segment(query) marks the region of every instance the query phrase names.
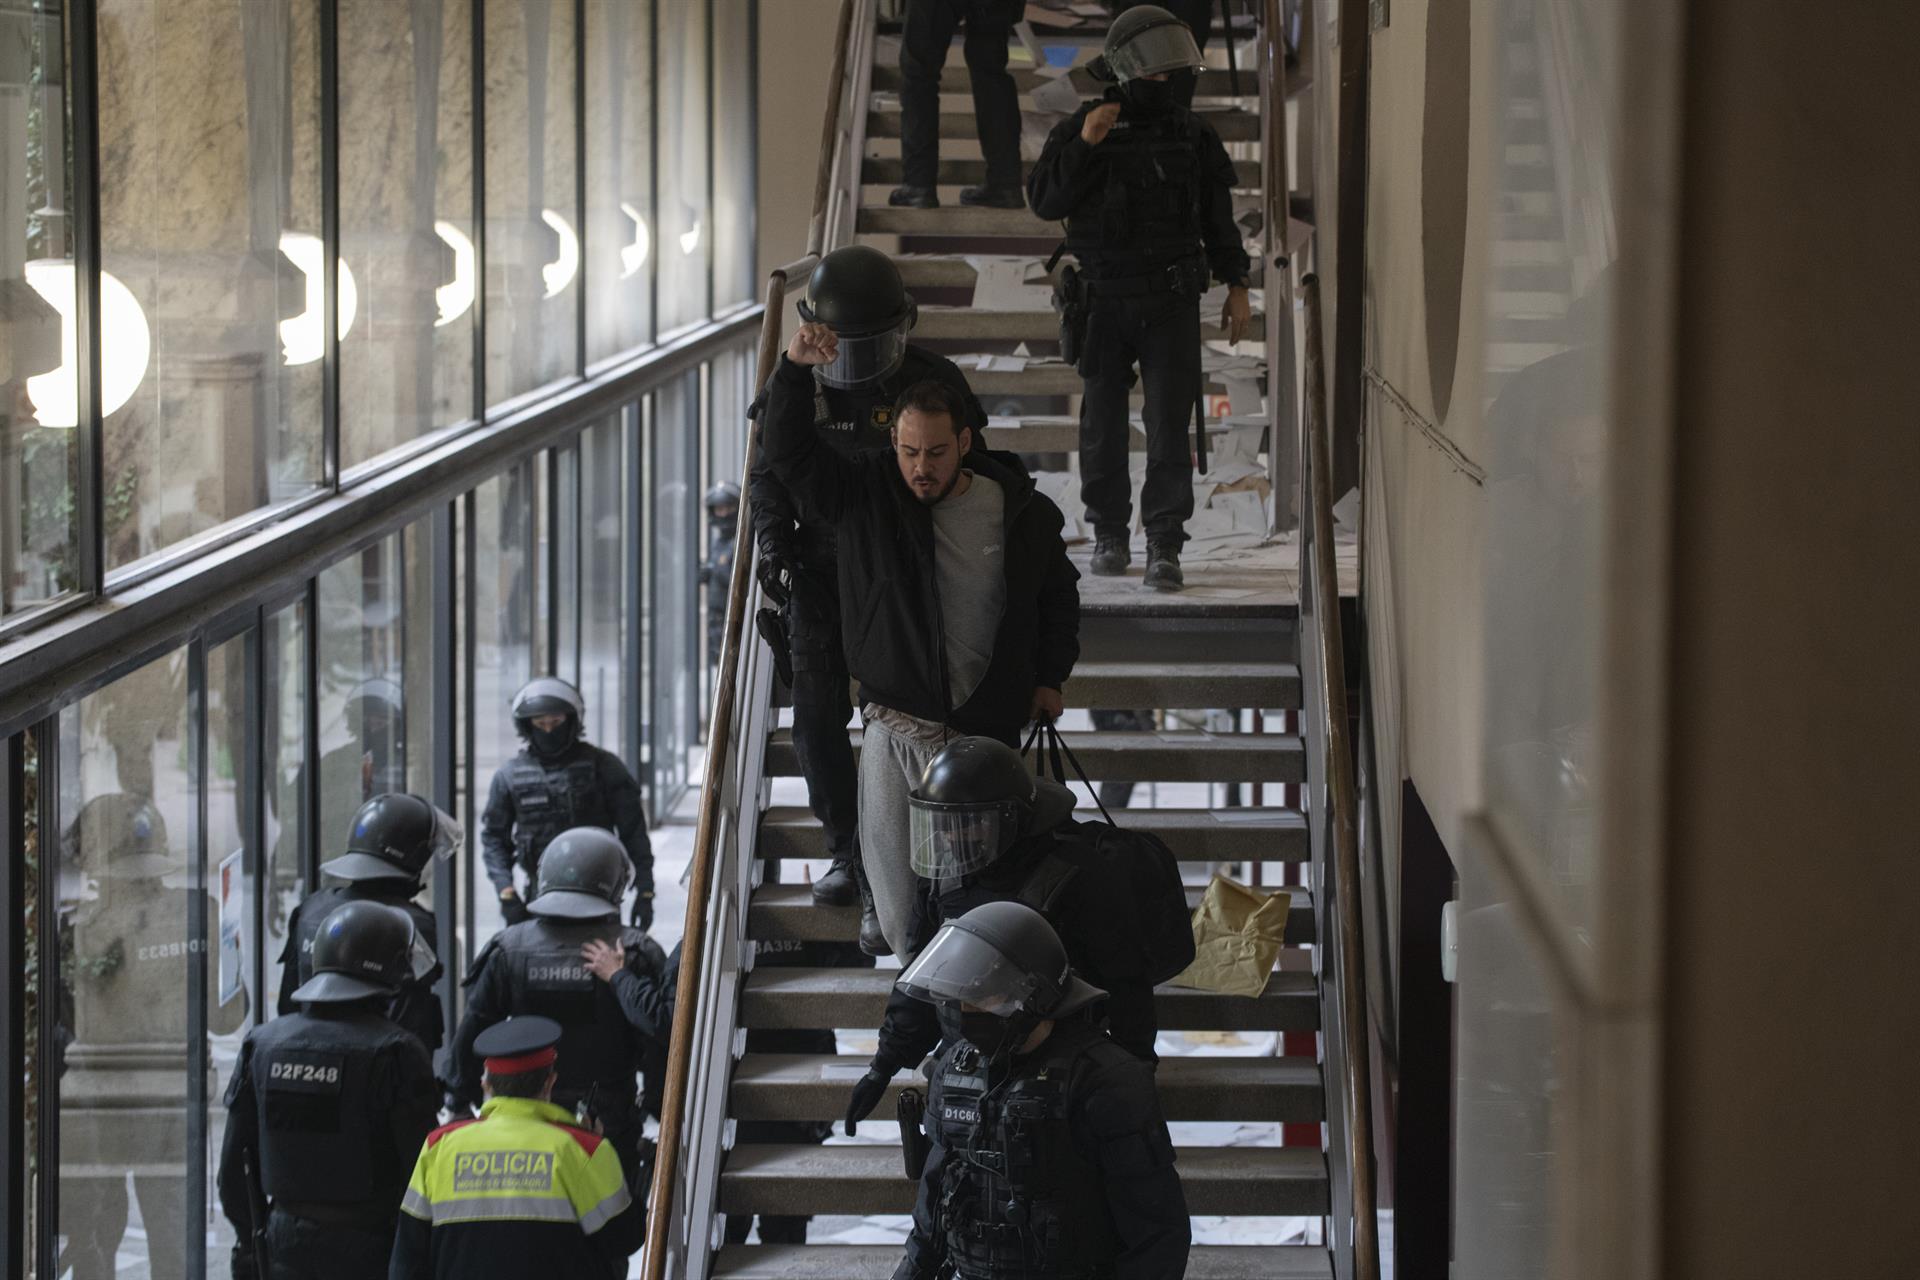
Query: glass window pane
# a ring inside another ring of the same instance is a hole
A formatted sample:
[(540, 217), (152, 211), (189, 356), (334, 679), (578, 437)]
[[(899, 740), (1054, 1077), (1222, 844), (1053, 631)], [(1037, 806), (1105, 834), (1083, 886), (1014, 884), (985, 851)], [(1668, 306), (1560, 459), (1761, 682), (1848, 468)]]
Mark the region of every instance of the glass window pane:
[(580, 670), (579, 621), (582, 604), (580, 597), (580, 556), (579, 455), (577, 447), (553, 451), (549, 463), (556, 471), (556, 503), (551, 536), (555, 539), (556, 574), (552, 594), (556, 647), (551, 666), (554, 673), (578, 687)]
[(280, 996), (281, 965), (276, 962), (284, 946), (286, 920), (304, 893), (304, 867), (311, 856), (303, 849), (305, 800), (304, 781), (306, 672), (306, 603), (296, 602), (265, 618), (262, 634), (262, 782), (265, 789), (266, 866), (262, 875), (268, 888), (265, 912), (263, 955), (267, 961), (264, 1009), (277, 1010)]
[(584, 516), (580, 561), (581, 690), (587, 706), (586, 731), (590, 740), (624, 758), (629, 747), (624, 736), (632, 694), (626, 680), (628, 575), (626, 514), (629, 494), (624, 412), (584, 432), (581, 439)]
[(480, 486), (474, 494), (471, 567), (472, 631), (465, 644), (472, 660), (472, 751), (464, 779), (471, 806), (465, 816), (469, 836), (466, 863), (468, 900), (474, 904), (475, 935), (464, 940), (469, 957), (501, 926), (495, 890), (486, 877), (479, 858), (478, 819), (494, 774), (519, 748), (509, 713), (511, 697), (533, 675), (533, 626), (530, 521), (532, 468), (522, 465)]
[(566, 0), (498, 0), (484, 6), (486, 79), (485, 140), (487, 398), (495, 404), (578, 371), (579, 214), (576, 185), (574, 6)]
[(661, 34), (660, 93), (662, 117), (674, 126), (662, 129), (659, 204), (660, 241), (659, 284), (660, 329), (667, 330), (705, 319), (709, 313), (709, 269), (713, 230), (708, 202), (707, 103), (707, 8), (703, 0), (681, 0), (662, 9), (658, 23)]
[[(308, 493), (321, 481), (322, 267), (319, 166), (318, 6), (305, 0), (168, 0), (98, 0), (102, 307), (104, 529), (108, 568), (122, 566), (257, 509)], [(341, 320), (351, 318), (350, 268), (341, 270)]]
[[(60, 958), (60, 1034), (66, 1045), (60, 1074), (47, 1086), (57, 1092), (59, 1135), (58, 1228), (75, 1275), (180, 1275), (189, 1237), (189, 1053), (189, 979), (198, 961), (189, 812), (195, 790), (188, 773), (187, 652), (180, 649), (67, 708), (60, 717), (60, 860), (56, 884)], [(209, 1030), (223, 1036), (240, 1029), (245, 1001), (222, 1006), (209, 999)]]
[(713, 0), (713, 89), (712, 128), (714, 152), (714, 307), (716, 311), (755, 299), (755, 161), (754, 140), (757, 99), (755, 10), (751, 0)]
[(586, 0), (587, 69), (586, 115), (588, 224), (586, 251), (589, 362), (600, 361), (647, 343), (652, 336), (652, 284), (655, 261), (652, 154), (652, 0)]
[(408, 721), (402, 653), (402, 599), (400, 540), (396, 534), (326, 569), (318, 579), (320, 860), (336, 855), (342, 848), (354, 814), (372, 795), (408, 789)]
[(652, 525), (649, 540), (653, 590), (651, 671), (654, 701), (652, 757), (655, 812), (667, 812), (687, 784), (688, 760), (700, 711), (698, 692), (697, 606), (700, 412), (700, 371), (694, 369), (657, 392), (658, 410), (652, 438), (654, 457)]
[[(198, 942), (207, 958), (207, 1001), (206, 1054), (213, 1071), (205, 1098), (204, 1140), (199, 1152), (207, 1168), (217, 1168), (227, 1114), (223, 1099), (247, 1029), (272, 1011), (259, 1003), (254, 966), (260, 943), (255, 859), (250, 840), (255, 795), (248, 786), (248, 756), (259, 757), (248, 721), (252, 698), (247, 659), (249, 637), (241, 636), (210, 649), (207, 655), (207, 808), (206, 887), (211, 900)], [(229, 1277), (234, 1233), (230, 1222), (211, 1196), (205, 1225), (206, 1273), (209, 1277)]]
[(471, 0), (339, 0), (340, 221), (343, 258), (358, 284), (356, 319), (341, 343), (341, 465), (348, 468), (439, 427), (471, 417), (475, 275), (472, 174)]
[(76, 390), (72, 336), (75, 289), (66, 164), (67, 130), (61, 17), (15, 5), (0, 14), (0, 292), (0, 367), (14, 394), (0, 398), (0, 549), (0, 615), (56, 598), (76, 587)]

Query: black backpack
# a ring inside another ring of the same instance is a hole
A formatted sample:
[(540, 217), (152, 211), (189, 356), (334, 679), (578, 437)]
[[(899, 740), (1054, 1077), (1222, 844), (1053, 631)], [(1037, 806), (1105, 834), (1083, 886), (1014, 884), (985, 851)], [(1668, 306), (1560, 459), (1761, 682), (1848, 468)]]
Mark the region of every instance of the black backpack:
[[(1153, 834), (1115, 825), (1080, 765), (1050, 722), (1041, 722), (1027, 742), (1028, 749), (1045, 732), (1046, 748), (1035, 755), (1036, 774), (1046, 776), (1049, 756), (1056, 781), (1066, 785), (1061, 765), (1062, 753), (1095, 795), (1104, 824), (1084, 824), (1094, 835), (1094, 859), (1124, 876), (1132, 919), (1112, 921), (1113, 927), (1139, 939), (1144, 974), (1155, 985), (1169, 980), (1193, 964), (1196, 953), (1190, 913), (1178, 863), (1171, 849)], [(1081, 868), (1055, 852), (1044, 857), (1018, 893), (1019, 900), (1051, 917), (1051, 907)]]

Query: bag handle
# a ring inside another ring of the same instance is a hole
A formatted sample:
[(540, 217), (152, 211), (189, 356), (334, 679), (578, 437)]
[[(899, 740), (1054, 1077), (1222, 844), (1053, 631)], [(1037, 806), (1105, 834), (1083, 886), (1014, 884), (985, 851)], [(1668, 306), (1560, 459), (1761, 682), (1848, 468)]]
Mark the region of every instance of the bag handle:
[(1062, 761), (1063, 754), (1093, 798), (1103, 819), (1111, 826), (1118, 827), (1099, 797), (1098, 790), (1056, 726), (1051, 716), (1040, 716), (1020, 751), (1023, 758), (1038, 745), (1040, 749), (1035, 754), (1034, 765), (1036, 776), (1043, 778), (1048, 776), (1048, 760), (1050, 756), (1053, 779), (1064, 786), (1069, 782)]

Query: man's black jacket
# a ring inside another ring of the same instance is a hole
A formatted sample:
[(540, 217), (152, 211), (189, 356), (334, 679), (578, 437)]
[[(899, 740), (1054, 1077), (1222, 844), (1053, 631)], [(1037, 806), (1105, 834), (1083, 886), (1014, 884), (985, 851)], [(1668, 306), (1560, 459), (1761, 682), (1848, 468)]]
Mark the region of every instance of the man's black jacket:
[[(891, 447), (889, 433), (895, 400), (908, 388), (922, 381), (939, 381), (959, 393), (970, 420), (962, 424), (979, 431), (985, 426), (986, 415), (958, 366), (943, 356), (909, 343), (898, 366), (886, 376), (861, 387), (831, 387), (814, 381), (813, 398), (815, 429), (840, 453), (850, 455), (870, 449)], [(831, 529), (812, 521), (802, 524), (792, 498), (762, 454), (749, 476), (750, 511), (756, 542), (763, 553), (781, 552), (813, 563), (830, 564), (834, 554)], [(758, 421), (767, 399), (764, 391), (749, 414)]]
[(848, 669), (860, 682), (860, 698), (969, 734), (983, 734), (1011, 743), (1028, 717), (1034, 687), (1062, 688), (1079, 654), (1077, 573), (1066, 555), (1059, 509), (1037, 490), (1014, 454), (974, 447), (962, 464), (1001, 485), (1005, 500), (1005, 609), (988, 669), (968, 702), (950, 710), (931, 511), (911, 493), (890, 450), (843, 457), (813, 428), (812, 372), (782, 357), (770, 383), (762, 443), (769, 465), (799, 502), (803, 516), (832, 524), (836, 529), (838, 585)]
[[(1064, 816), (1073, 806), (1072, 794), (1052, 780), (1042, 779), (1036, 831), (1022, 836), (1003, 856), (979, 873), (939, 884), (921, 877), (907, 928), (905, 955), (917, 954), (943, 923), (987, 902), (1018, 900), (1050, 856), (1074, 870), (1044, 913), (1059, 935), (1074, 969), (1086, 980), (1110, 993), (1104, 1006), (1110, 1038), (1143, 1060), (1153, 1062), (1157, 1024), (1152, 985), (1148, 980), (1137, 940), (1125, 933), (1121, 923), (1135, 918), (1128, 878), (1102, 866), (1093, 838), (1093, 826)], [(918, 1064), (942, 1039), (935, 1006), (895, 989), (889, 998), (873, 1066), (886, 1074)], [(1048, 867), (1049, 879), (1064, 868)]]

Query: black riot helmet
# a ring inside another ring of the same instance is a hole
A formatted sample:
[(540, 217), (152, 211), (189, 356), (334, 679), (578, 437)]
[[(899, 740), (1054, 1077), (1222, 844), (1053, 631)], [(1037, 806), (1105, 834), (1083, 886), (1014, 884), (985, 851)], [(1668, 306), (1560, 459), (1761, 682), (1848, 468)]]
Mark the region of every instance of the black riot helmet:
[(941, 1006), (943, 1028), (951, 1024), (991, 1058), (1017, 1049), (1042, 1020), (1068, 1017), (1108, 994), (1074, 974), (1059, 936), (1040, 912), (1018, 901), (988, 902), (943, 925), (928, 945), (902, 973), (896, 984), (905, 995)]
[(546, 847), (538, 863), (536, 894), (526, 908), (535, 915), (564, 919), (598, 919), (616, 913), (631, 879), (631, 866), (624, 847), (613, 833), (599, 827), (577, 827), (561, 833)]
[(803, 321), (827, 324), (839, 340), (836, 359), (815, 369), (816, 377), (828, 386), (847, 388), (868, 384), (889, 375), (904, 358), (908, 335), (917, 320), (917, 307), (891, 258), (870, 246), (853, 245), (830, 252), (821, 259), (809, 279), (807, 298), (797, 305)]
[(356, 741), (365, 741), (404, 737), (405, 715), (404, 695), (399, 684), (385, 677), (374, 677), (363, 681), (350, 691), (344, 710), (345, 719), (349, 731)]
[(1017, 839), (1034, 804), (1038, 784), (1016, 750), (995, 739), (969, 735), (950, 742), (930, 759), (917, 786), (910, 793), (911, 867), (919, 875), (935, 881), (976, 873), (998, 860)]
[(320, 871), (343, 880), (356, 881), (388, 879), (417, 882), (432, 858), (450, 858), (463, 842), (462, 827), (454, 818), (418, 795), (407, 793), (386, 793), (369, 800), (356, 814), (343, 855), (321, 864)]
[(312, 957), (313, 977), (292, 992), (293, 1000), (310, 1003), (338, 1003), (396, 994), (403, 982), (430, 973), (435, 959), (416, 932), (409, 916), (402, 909), (367, 900), (347, 901), (327, 915), (313, 941)]
[(717, 519), (732, 519), (739, 509), (740, 491), (738, 486), (731, 482), (721, 482), (712, 486), (707, 492), (704, 499), (705, 507), (710, 517)]
[[(511, 710), (516, 732), (541, 759), (551, 759), (563, 753), (581, 739), (584, 720), (584, 699), (573, 685), (557, 677), (542, 676), (528, 682), (514, 695)], [(535, 728), (532, 722), (536, 718), (550, 715), (565, 715), (566, 723), (556, 730), (542, 731)]]
[(1157, 5), (1136, 5), (1117, 15), (1108, 29), (1103, 51), (1104, 72), (1121, 85), (1147, 75), (1200, 69), (1205, 64), (1189, 27), (1174, 14)]

